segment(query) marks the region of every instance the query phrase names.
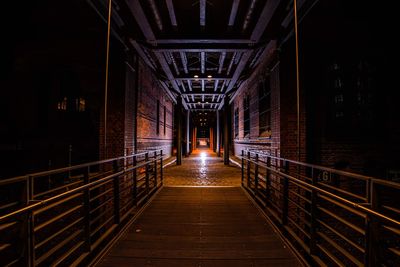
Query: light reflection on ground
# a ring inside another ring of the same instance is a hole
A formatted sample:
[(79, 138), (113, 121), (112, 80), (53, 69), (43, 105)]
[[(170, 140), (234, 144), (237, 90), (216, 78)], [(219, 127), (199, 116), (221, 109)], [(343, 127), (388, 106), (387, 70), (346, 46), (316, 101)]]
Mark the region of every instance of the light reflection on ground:
[(225, 166), (223, 163), (223, 158), (217, 156), (213, 151), (206, 149), (197, 149), (187, 158), (182, 158), (182, 165), (180, 166), (173, 165), (166, 168), (164, 172), (164, 185), (168, 186), (240, 186), (241, 173), (239, 168), (235, 166)]

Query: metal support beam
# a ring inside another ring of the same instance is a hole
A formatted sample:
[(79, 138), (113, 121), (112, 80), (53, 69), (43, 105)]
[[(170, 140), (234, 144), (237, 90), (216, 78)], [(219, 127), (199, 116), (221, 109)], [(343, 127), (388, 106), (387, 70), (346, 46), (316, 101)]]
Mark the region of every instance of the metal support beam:
[(128, 0), (128, 5), (132, 13), (143, 33), (147, 41), (151, 42), (155, 42), (156, 38), (146, 17), (141, 5), (140, 4), (139, 0)]
[(228, 25), (229, 26), (231, 27), (234, 26), (235, 21), (238, 8), (240, 1), (241, 0), (234, 0), (232, 6), (229, 20)]
[(225, 96), (224, 101), (224, 165), (229, 165), (229, 136), (230, 126), (229, 122), (230, 116), (230, 112), (229, 97), (227, 96)]
[(187, 59), (185, 52), (180, 52), (181, 61), (182, 63), (185, 74), (188, 74)]
[(220, 113), (218, 109), (216, 112), (216, 152), (218, 157), (220, 157)]
[(187, 84), (188, 84), (189, 91), (192, 91), (192, 85), (190, 80), (187, 80)]
[(218, 88), (218, 86), (219, 80), (215, 80), (214, 88), (214, 92), (216, 92)]
[(189, 143), (190, 139), (190, 111), (188, 110), (187, 109), (186, 125), (186, 156), (188, 156), (190, 151), (189, 149), (190, 149)]
[(201, 69), (201, 73), (204, 74), (205, 72), (205, 52), (200, 52)]
[(218, 73), (219, 75), (222, 71), (222, 70), (224, 63), (226, 55), (226, 52), (222, 52), (219, 59), (219, 64)]
[(174, 89), (178, 92), (180, 92), (179, 88), (175, 81), (168, 64), (163, 54), (159, 52), (156, 52), (155, 54), (158, 59), (163, 70), (167, 76), (167, 77), (170, 81)]
[(200, 7), (200, 26), (203, 26), (204, 27), (206, 23), (206, 0), (201, 0), (199, 1)]
[(154, 1), (155, 0), (148, 0), (152, 10), (157, 26), (160, 31), (164, 30), (163, 29), (163, 26), (160, 14), (156, 5)]
[(264, 6), (263, 10), (255, 27), (252, 33), (251, 37), (251, 41), (258, 42), (262, 36), (272, 17), (281, 1), (282, 0), (268, 0)]
[(177, 165), (181, 165), (182, 157), (182, 98), (178, 96), (176, 108), (177, 129), (177, 146), (176, 163)]
[(166, 2), (170, 18), (171, 22), (171, 25), (175, 27), (177, 27), (177, 22), (175, 14), (172, 0), (166, 0)]
[(148, 66), (154, 70), (155, 70), (155, 66), (154, 65), (151, 61), (147, 56), (142, 48), (135, 40), (131, 39), (129, 39), (130, 42), (135, 49), (139, 55), (145, 62)]
[(233, 54), (227, 70), (227, 75), (230, 75), (231, 70), (235, 60), (235, 58), (237, 55), (237, 54), (235, 51)]
[(203, 93), (205, 90), (205, 82), (203, 78), (201, 81), (201, 86)]
[(251, 20), (251, 18), (253, 14), (256, 2), (258, 1), (256, 0), (252, 0), (249, 7), (247, 12), (246, 15), (244, 23), (242, 27), (242, 31), (246, 31), (247, 27), (248, 27)]
[(230, 83), (226, 91), (227, 94), (233, 87), (236, 83), (240, 76), (240, 75), (247, 64), (248, 61), (252, 53), (252, 51), (248, 51), (242, 55), (241, 61), (239, 63), (237, 67)]

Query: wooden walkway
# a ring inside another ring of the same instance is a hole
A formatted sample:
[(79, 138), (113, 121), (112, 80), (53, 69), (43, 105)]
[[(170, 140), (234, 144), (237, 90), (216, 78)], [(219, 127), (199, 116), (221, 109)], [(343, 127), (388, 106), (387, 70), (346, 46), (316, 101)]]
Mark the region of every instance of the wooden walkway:
[(98, 266), (183, 266), (187, 267), (220, 266), (239, 267), (254, 266), (300, 266), (300, 264), (288, 248), (286, 248), (278, 236), (246, 196), (240, 187), (164, 187), (158, 195), (122, 237)]

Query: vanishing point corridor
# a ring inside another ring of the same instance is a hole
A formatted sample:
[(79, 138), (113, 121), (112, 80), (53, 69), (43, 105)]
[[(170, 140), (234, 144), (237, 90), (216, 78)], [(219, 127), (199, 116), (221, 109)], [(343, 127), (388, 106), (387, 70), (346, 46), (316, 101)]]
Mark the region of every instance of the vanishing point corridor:
[(388, 1), (358, 0), (64, 0), (14, 1), (2, 2), (2, 48), (0, 52), (0, 267), (67, 267), (228, 266), (308, 266), (385, 267), (400, 266), (400, 114), (398, 12)]
[(174, 266), (185, 267), (228, 266), (236, 267), (259, 266), (300, 266), (299, 262), (278, 236), (271, 226), (256, 207), (245, 194), (241, 187), (240, 168), (231, 166), (225, 166), (222, 159), (217, 157), (211, 150), (203, 149), (197, 149), (190, 157), (183, 159), (183, 164), (179, 166), (170, 166), (165, 169), (165, 186), (138, 218), (134, 221), (116, 244), (105, 257), (99, 265), (103, 267), (110, 266)]

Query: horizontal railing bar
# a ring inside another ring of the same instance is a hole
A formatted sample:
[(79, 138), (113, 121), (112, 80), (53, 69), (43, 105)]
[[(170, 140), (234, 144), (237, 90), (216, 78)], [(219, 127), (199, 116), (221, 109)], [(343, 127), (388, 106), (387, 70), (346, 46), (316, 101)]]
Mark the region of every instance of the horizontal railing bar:
[(68, 224), (67, 226), (61, 229), (52, 235), (48, 237), (39, 243), (35, 245), (35, 249), (38, 249), (56, 237), (63, 233), (67, 230), (73, 227), (79, 223), (83, 221), (83, 217), (80, 218), (73, 222)]
[[(350, 177), (357, 178), (364, 180), (375, 180), (376, 178), (369, 176), (362, 175), (344, 171), (323, 166), (307, 163), (297, 161), (273, 156), (263, 153), (253, 152), (249, 151), (250, 153), (262, 155), (266, 156), (272, 159), (274, 159), (280, 161), (284, 161), (292, 163), (303, 166), (321, 170), (328, 171), (332, 173), (343, 175)], [(238, 157), (241, 158), (241, 156)]]
[(14, 222), (7, 223), (0, 225), (0, 231), (1, 231), (17, 224), (19, 222), (14, 221)]
[(84, 241), (81, 241), (76, 244), (76, 245), (69, 249), (69, 251), (65, 253), (52, 264), (52, 266), (58, 266), (62, 264), (64, 260), (65, 260), (71, 255), (85, 243)]
[(362, 201), (368, 201), (367, 198), (356, 194), (354, 194), (348, 191), (341, 189), (337, 187), (332, 186), (325, 183), (318, 183), (319, 187), (320, 186), (334, 190), (343, 194), (346, 194), (347, 196), (356, 198)]
[(40, 209), (34, 211), (33, 213), (35, 216), (41, 214), (39, 213), (45, 212), (45, 211), (63, 203), (67, 202), (72, 199), (76, 198), (80, 196), (83, 196), (83, 193), (79, 193), (72, 195), (66, 198), (60, 200), (44, 207)]
[(111, 221), (114, 220), (114, 215), (111, 216), (103, 223), (94, 229), (90, 234), (91, 238), (92, 237), (99, 231), (107, 224)]
[(78, 205), (68, 210), (49, 220), (47, 220), (43, 223), (39, 225), (34, 228), (34, 232), (38, 232), (39, 231), (45, 227), (49, 225), (70, 214), (78, 210), (84, 206), (81, 204), (82, 205)]
[[(325, 255), (329, 257), (330, 260), (334, 262), (337, 266), (346, 266), (343, 262), (338, 259), (337, 258), (337, 257), (330, 252), (329, 251), (329, 250), (320, 244), (317, 244), (317, 246)], [(327, 265), (330, 266), (330, 264)]]
[(310, 249), (308, 245), (295, 233), (292, 229), (287, 226), (285, 226), (286, 231), (290, 234), (290, 236), (294, 238), (297, 242), (299, 244), (300, 244), (303, 249), (309, 254), (310, 254)]
[(318, 219), (317, 222), (344, 240), (351, 245), (357, 249), (362, 253), (365, 253), (365, 249), (363, 248), (359, 245), (353, 241), (344, 236), (343, 234), (337, 231), (337, 230), (330, 226), (326, 223), (321, 220)]
[(299, 231), (309, 239), (311, 239), (311, 238), (310, 234), (305, 231), (301, 226), (290, 217), (288, 216), (287, 218)]
[(330, 203), (334, 204), (344, 209), (365, 219), (367, 218), (367, 216), (366, 214), (359, 211), (348, 206), (344, 205), (341, 203), (337, 201), (331, 199), (325, 196), (321, 195), (319, 195), (319, 198), (321, 198), (329, 202)]
[(48, 251), (41, 256), (36, 262), (35, 260), (35, 266), (39, 265), (51, 255), (53, 254), (64, 246), (75, 238), (80, 234), (83, 233), (83, 230), (79, 230), (77, 231), (62, 241), (53, 247)]
[(334, 219), (338, 220), (339, 221), (350, 228), (364, 236), (366, 235), (365, 230), (347, 221), (341, 217), (337, 214), (333, 213), (326, 209), (319, 206), (317, 208), (325, 213), (329, 215)]
[(44, 195), (50, 194), (61, 190), (78, 184), (82, 184), (83, 182), (83, 180), (82, 180), (71, 183), (63, 185), (59, 187), (54, 188), (50, 190), (46, 191), (36, 194), (34, 194), (34, 198), (40, 197)]
[(363, 266), (364, 264), (362, 263), (356, 258), (347, 251), (336, 242), (323, 233), (319, 231), (317, 231), (317, 234), (323, 239), (327, 242), (333, 247), (337, 250), (343, 255), (351, 261), (356, 265), (359, 266)]
[(0, 210), (2, 210), (10, 208), (14, 206), (16, 206), (20, 204), (22, 202), (14, 201), (16, 202), (12, 202), (4, 205), (0, 207)]
[[(342, 197), (336, 195), (330, 192), (300, 180), (282, 172), (274, 170), (274, 169), (267, 166), (264, 167), (275, 173), (279, 175), (287, 178), (299, 184), (301, 184), (308, 188), (313, 189), (330, 197), (345, 203), (354, 208), (356, 208), (376, 217), (397, 225), (400, 226), (400, 222), (385, 215), (365, 207), (359, 204), (346, 199)], [(244, 156), (243, 159), (248, 160)]]

